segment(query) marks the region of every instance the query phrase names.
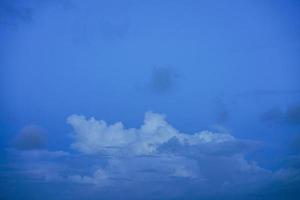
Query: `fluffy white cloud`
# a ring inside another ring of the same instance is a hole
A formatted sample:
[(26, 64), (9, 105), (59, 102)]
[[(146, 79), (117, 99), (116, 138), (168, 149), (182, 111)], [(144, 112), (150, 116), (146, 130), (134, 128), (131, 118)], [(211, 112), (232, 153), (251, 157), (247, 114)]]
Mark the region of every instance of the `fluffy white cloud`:
[(98, 121), (93, 118), (87, 119), (83, 116), (73, 115), (68, 118), (68, 123), (73, 127), (74, 131), (75, 141), (72, 145), (72, 147), (83, 153), (89, 154), (106, 153), (110, 154), (121, 153), (140, 155), (149, 155), (158, 153), (158, 150), (161, 145), (165, 144), (171, 140), (177, 140), (179, 145), (197, 146), (223, 144), (231, 142), (240, 142), (231, 135), (227, 134), (214, 133), (207, 131), (203, 131), (193, 134), (189, 134), (181, 133), (165, 121), (165, 116), (163, 115), (147, 112), (145, 115), (144, 124), (138, 129), (130, 128), (132, 129), (126, 129), (121, 122), (109, 125), (104, 121)]
[(53, 182), (64, 182), (68, 184), (95, 188), (101, 195), (106, 194), (114, 199), (116, 194), (126, 192), (126, 198), (131, 199), (147, 195), (152, 199), (156, 193), (158, 198), (182, 198), (189, 194), (195, 197), (202, 197), (214, 194), (228, 194), (232, 191), (243, 190), (253, 190), (269, 181), (273, 175), (270, 171), (261, 168), (256, 162), (247, 160), (244, 155), (257, 146), (256, 142), (238, 139), (227, 133), (215, 133), (208, 131), (200, 131), (193, 134), (182, 133), (167, 123), (164, 115), (147, 112), (143, 124), (138, 128), (125, 128), (121, 122), (110, 125), (103, 121), (99, 121), (93, 118), (88, 119), (84, 116), (72, 115), (67, 119), (69, 124), (73, 127), (74, 137), (72, 148), (80, 152), (78, 153), (53, 152), (42, 150), (35, 150), (19, 151), (20, 160), (16, 163), (22, 168), (24, 173), (32, 177), (36, 180), (43, 180)]
[(73, 115), (68, 118), (68, 123), (73, 127), (75, 140), (71, 147), (84, 154), (99, 155), (105, 155), (109, 156), (107, 164), (100, 169), (105, 171), (105, 178), (100, 178), (97, 174), (97, 169), (91, 176), (72, 176), (72, 180), (76, 182), (86, 183), (103, 184), (104, 180), (114, 185), (114, 180), (129, 180), (133, 182), (145, 182), (158, 180), (163, 181), (169, 181), (174, 178), (194, 179), (207, 184), (216, 184), (216, 187), (222, 188), (224, 184), (229, 185), (234, 185), (247, 182), (254, 182), (269, 175), (268, 171), (261, 168), (254, 162), (248, 162), (243, 155), (249, 150), (256, 146), (255, 142), (237, 139), (228, 133), (215, 133), (208, 131), (202, 131), (192, 134), (181, 133), (165, 121), (165, 116), (151, 112), (147, 112), (143, 123), (140, 128), (125, 129), (121, 122), (110, 125), (103, 121), (99, 121), (93, 118), (88, 119), (83, 116)]

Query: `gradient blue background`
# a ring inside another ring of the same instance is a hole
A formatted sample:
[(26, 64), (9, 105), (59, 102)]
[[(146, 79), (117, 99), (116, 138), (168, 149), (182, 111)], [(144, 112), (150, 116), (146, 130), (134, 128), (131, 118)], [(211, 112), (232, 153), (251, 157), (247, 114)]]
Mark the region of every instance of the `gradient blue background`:
[(35, 124), (46, 129), (48, 136), (48, 149), (53, 150), (57, 149), (68, 150), (71, 142), (70, 128), (66, 123), (66, 118), (71, 114), (82, 114), (105, 120), (110, 123), (121, 121), (128, 127), (138, 127), (142, 122), (144, 113), (149, 110), (167, 115), (170, 123), (179, 130), (190, 133), (200, 130), (222, 127), (228, 129), (235, 137), (260, 141), (261, 145), (260, 149), (248, 156), (255, 159), (261, 166), (270, 169), (279, 169), (284, 159), (291, 155), (299, 154), (300, 146), (300, 0), (266, 0), (240, 1), (236, 0), (170, 1), (81, 1), (77, 0), (49, 1), (0, 0), (0, 143), (1, 155), (0, 162), (6, 165), (8, 157), (6, 153), (19, 131), (28, 124)]

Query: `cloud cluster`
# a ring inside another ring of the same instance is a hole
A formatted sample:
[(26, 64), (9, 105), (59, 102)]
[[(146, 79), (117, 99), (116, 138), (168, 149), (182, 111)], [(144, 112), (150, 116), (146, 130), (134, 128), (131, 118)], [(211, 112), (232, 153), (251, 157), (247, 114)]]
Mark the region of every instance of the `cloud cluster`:
[(74, 182), (101, 184), (115, 184), (114, 180), (118, 180), (118, 184), (123, 181), (132, 183), (161, 181), (159, 182), (172, 182), (173, 179), (187, 179), (196, 181), (198, 185), (213, 184), (216, 190), (222, 190), (224, 186), (229, 187), (242, 183), (255, 181), (263, 179), (269, 175), (268, 171), (260, 167), (254, 162), (250, 162), (246, 160), (244, 154), (256, 147), (257, 143), (245, 140), (240, 140), (227, 133), (215, 133), (208, 131), (202, 131), (192, 134), (181, 133), (173, 127), (165, 120), (165, 116), (151, 112), (146, 112), (144, 122), (139, 129), (132, 128), (126, 129), (121, 122), (110, 125), (103, 121), (99, 121), (93, 118), (88, 119), (83, 116), (75, 115), (70, 116), (67, 121), (74, 128), (74, 139), (73, 148), (84, 154), (98, 156), (108, 156), (108, 160), (107, 164), (96, 170), (93, 174), (80, 176), (74, 175), (70, 177)]
[(132, 129), (126, 129), (121, 122), (109, 125), (104, 121), (98, 121), (93, 118), (87, 119), (83, 116), (73, 115), (68, 118), (68, 122), (73, 128), (75, 141), (72, 145), (72, 147), (83, 153), (90, 154), (100, 153), (115, 154), (119, 154), (123, 153), (137, 155), (147, 155), (158, 154), (161, 148), (161, 147), (173, 145), (177, 145), (184, 148), (193, 148), (205, 150), (204, 146), (208, 149), (213, 146), (215, 150), (219, 147), (226, 145), (227, 147), (241, 144), (243, 141), (235, 139), (232, 135), (224, 133), (213, 133), (209, 131), (203, 131), (192, 134), (181, 133), (165, 121), (165, 116), (151, 112), (147, 112), (145, 115), (144, 124), (138, 129), (130, 128)]
[[(272, 188), (273, 183), (280, 187), (286, 187), (294, 191), (292, 186), (299, 183), (299, 171), (297, 167), (298, 160), (293, 161), (294, 165), (288, 165), (274, 173), (261, 167), (254, 161), (246, 159), (248, 153), (257, 148), (258, 142), (238, 139), (226, 132), (216, 133), (208, 131), (200, 131), (193, 134), (182, 133), (167, 122), (164, 115), (146, 112), (144, 122), (139, 128), (127, 128), (120, 122), (109, 124), (104, 121), (77, 115), (71, 115), (67, 120), (73, 129), (73, 142), (71, 147), (79, 153), (70, 153), (59, 151), (50, 151), (33, 148), (29, 150), (20, 148), (14, 153), (17, 160), (15, 168), (21, 169), (22, 179), (27, 176), (32, 183), (39, 181), (51, 183), (63, 183), (67, 186), (84, 188), (84, 195), (92, 193), (90, 200), (101, 195), (102, 199), (140, 199), (145, 196), (149, 199), (183, 198), (188, 199), (201, 198), (212, 199), (222, 197), (229, 197), (233, 195), (240, 195), (240, 199), (254, 195), (264, 195), (265, 190), (259, 191), (263, 188)], [(72, 194), (70, 198), (74, 199), (76, 195)]]

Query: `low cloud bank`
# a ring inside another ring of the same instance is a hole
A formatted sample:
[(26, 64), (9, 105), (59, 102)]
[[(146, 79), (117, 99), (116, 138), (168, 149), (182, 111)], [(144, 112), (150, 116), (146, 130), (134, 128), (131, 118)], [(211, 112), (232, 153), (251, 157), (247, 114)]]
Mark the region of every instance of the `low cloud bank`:
[[(295, 185), (300, 185), (299, 171), (297, 167), (287, 166), (273, 172), (261, 167), (253, 160), (246, 159), (247, 154), (257, 148), (259, 143), (252, 141), (239, 139), (226, 132), (216, 133), (205, 130), (190, 134), (181, 132), (168, 123), (164, 115), (146, 112), (144, 122), (139, 128), (127, 128), (120, 122), (109, 124), (104, 121), (77, 115), (70, 115), (67, 120), (73, 129), (73, 141), (71, 148), (79, 153), (71, 153), (59, 151), (55, 152), (33, 148), (28, 150), (19, 149), (13, 153), (18, 162), (16, 168), (20, 169), (23, 175), (33, 181), (42, 181), (50, 183), (64, 183), (69, 187), (81, 187), (78, 197), (89, 194), (91, 199), (97, 199), (100, 194), (102, 199), (157, 199), (176, 198), (193, 199), (201, 198), (206, 199), (223, 198), (248, 199), (254, 197), (258, 199), (276, 199), (277, 194), (274, 188), (283, 189), (283, 196), (289, 194), (292, 190), (296, 195)], [(69, 197), (76, 200), (75, 195)], [(297, 156), (293, 158), (299, 160)]]
[(67, 121), (73, 127), (74, 133), (74, 142), (71, 147), (77, 150), (82, 154), (98, 156), (108, 156), (106, 165), (96, 170), (93, 174), (81, 176), (76, 175), (71, 177), (71, 180), (82, 183), (105, 184), (114, 184), (115, 180), (126, 180), (134, 183), (154, 181), (171, 182), (175, 179), (189, 179), (191, 182), (196, 181), (199, 186), (214, 185), (210, 190), (222, 191), (225, 187), (230, 187), (248, 183), (252, 184), (264, 180), (272, 173), (260, 167), (253, 161), (249, 161), (245, 159), (245, 154), (250, 151), (256, 148), (257, 143), (253, 141), (241, 140), (234, 137), (228, 133), (215, 133), (208, 131), (202, 131), (191, 134), (182, 133), (173, 127), (165, 120), (165, 116), (148, 111), (145, 115), (144, 122), (140, 128), (127, 128), (120, 122), (110, 125), (101, 120), (99, 121), (93, 118), (88, 119), (83, 116), (75, 115), (70, 116)]

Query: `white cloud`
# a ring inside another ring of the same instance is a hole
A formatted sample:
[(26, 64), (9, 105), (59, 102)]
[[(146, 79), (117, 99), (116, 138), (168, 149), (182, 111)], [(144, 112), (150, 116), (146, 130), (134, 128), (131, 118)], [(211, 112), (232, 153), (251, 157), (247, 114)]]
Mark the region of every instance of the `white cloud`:
[(95, 174), (88, 176), (72, 176), (75, 182), (102, 184), (105, 180), (111, 184), (115, 184), (114, 180), (129, 180), (135, 182), (145, 182), (158, 180), (163, 181), (169, 181), (173, 178), (195, 179), (208, 184), (214, 183), (221, 187), (225, 183), (236, 184), (240, 182), (248, 182), (256, 181), (269, 175), (268, 171), (261, 168), (254, 162), (248, 162), (244, 156), (245, 152), (252, 149), (257, 143), (245, 140), (240, 140), (227, 133), (215, 133), (208, 131), (202, 131), (191, 134), (181, 133), (165, 121), (165, 116), (151, 112), (147, 112), (143, 123), (140, 128), (125, 129), (121, 122), (110, 125), (103, 121), (99, 121), (93, 118), (88, 119), (83, 116), (73, 115), (68, 118), (68, 123), (73, 127), (75, 140), (72, 147), (82, 153), (96, 156), (105, 155), (109, 156), (107, 165), (101, 168), (106, 174), (105, 179), (101, 179)]
[(120, 153), (124, 153), (124, 152), (136, 155), (146, 155), (158, 153), (158, 148), (172, 139), (176, 139), (182, 145), (186, 145), (193, 146), (209, 144), (220, 144), (235, 141), (237, 140), (229, 134), (213, 133), (208, 131), (204, 131), (193, 134), (189, 134), (181, 133), (165, 121), (165, 116), (151, 112), (147, 112), (145, 115), (144, 124), (138, 129), (130, 128), (132, 129), (126, 129), (121, 122), (109, 125), (104, 121), (98, 121), (93, 118), (87, 119), (83, 116), (73, 115), (68, 118), (68, 123), (73, 127), (74, 131), (75, 141), (72, 145), (72, 147), (83, 153), (89, 154), (106, 153), (111, 154)]
[(52, 152), (43, 150), (25, 151), (18, 151), (22, 162), (17, 162), (24, 172), (35, 179), (56, 182), (62, 182), (90, 187), (91, 185), (98, 190), (113, 197), (115, 195), (113, 191), (125, 191), (135, 196), (140, 196), (159, 194), (166, 198), (180, 198), (190, 193), (197, 197), (214, 194), (228, 193), (231, 191), (244, 190), (249, 188), (258, 187), (268, 181), (273, 174), (269, 171), (262, 168), (254, 161), (250, 161), (245, 158), (246, 153), (254, 148), (258, 144), (252, 141), (240, 140), (227, 133), (215, 133), (208, 131), (200, 131), (193, 134), (182, 133), (167, 123), (164, 115), (147, 112), (143, 124), (138, 128), (126, 129), (121, 122), (110, 125), (103, 121), (99, 121), (93, 118), (88, 119), (83, 116), (73, 115), (68, 118), (68, 123), (74, 128), (74, 141), (71, 147), (81, 153)]

